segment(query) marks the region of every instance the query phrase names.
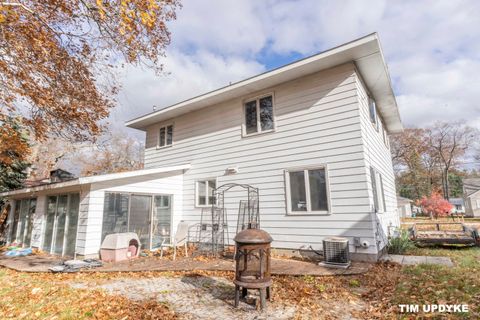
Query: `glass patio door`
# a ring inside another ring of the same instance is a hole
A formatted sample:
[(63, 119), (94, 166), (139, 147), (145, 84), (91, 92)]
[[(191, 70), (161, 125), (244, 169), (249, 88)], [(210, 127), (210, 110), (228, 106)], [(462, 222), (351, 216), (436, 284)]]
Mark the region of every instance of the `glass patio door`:
[(168, 195), (159, 195), (154, 197), (154, 203), (152, 215), (152, 249), (159, 248), (165, 239), (165, 243), (170, 243), (171, 231), (171, 221), (172, 217), (171, 202), (171, 197)]
[(152, 197), (143, 195), (131, 195), (130, 206), (130, 211), (128, 227), (129, 232), (135, 232), (138, 236), (141, 243), (142, 249), (149, 249), (150, 239), (150, 214), (152, 206)]
[(33, 227), (33, 220), (36, 207), (36, 199), (30, 199), (26, 204), (28, 212), (26, 222), (26, 226), (25, 230), (24, 241), (23, 242), (25, 247), (30, 247), (31, 245), (31, 239)]
[(79, 209), (79, 205), (80, 199), (78, 194), (71, 195), (68, 207), (66, 225), (66, 232), (65, 241), (66, 239), (65, 247), (63, 255), (70, 256), (74, 256), (76, 247), (77, 230)]
[(42, 247), (45, 252), (51, 253), (53, 236), (54, 229), (55, 215), (56, 209), (57, 199), (56, 195), (52, 197), (48, 197), (47, 203), (46, 222), (45, 226), (43, 246)]
[(79, 194), (68, 194), (70, 195), (49, 196), (47, 201), (46, 224), (44, 234), (43, 250), (47, 252), (65, 256), (63, 255), (73, 256), (75, 252), (76, 242), (79, 207)]
[(36, 205), (36, 198), (27, 199), (17, 200), (15, 204), (14, 217), (13, 226), (11, 236), (12, 241), (20, 242), (24, 247), (29, 247), (31, 244), (31, 238), (33, 226), (33, 221)]
[(53, 253), (60, 255), (62, 255), (63, 251), (64, 238), (65, 234), (65, 228), (66, 216), (68, 201), (68, 195), (63, 195), (58, 197), (56, 213), (56, 227), (55, 225), (56, 230), (54, 240), (54, 248)]

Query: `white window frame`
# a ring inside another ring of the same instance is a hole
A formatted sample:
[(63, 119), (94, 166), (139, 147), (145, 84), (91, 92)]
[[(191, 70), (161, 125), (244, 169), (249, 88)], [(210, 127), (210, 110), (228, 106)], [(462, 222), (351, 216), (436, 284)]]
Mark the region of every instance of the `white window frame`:
[[(218, 185), (218, 180), (216, 177), (212, 177), (210, 178), (199, 179), (195, 181), (195, 207), (200, 208), (211, 207), (213, 203), (209, 203), (209, 198), (210, 198), (208, 193), (209, 185), (209, 181), (215, 180), (215, 184), (216, 188)], [(205, 182), (205, 186), (206, 190), (205, 189), (206, 199), (206, 204), (204, 205), (199, 204), (199, 182)]]
[[(175, 127), (174, 123), (168, 123), (161, 126), (157, 129), (157, 149), (161, 149), (166, 148), (173, 146), (175, 138)], [(170, 125), (172, 128), (172, 142), (171, 144), (167, 144), (167, 129)], [(160, 141), (161, 134), (160, 133), (161, 129), (165, 129), (165, 145), (163, 146), (161, 146)]]
[[(275, 104), (275, 97), (274, 92), (271, 92), (252, 97), (242, 100), (243, 119), (242, 130), (242, 137), (248, 137), (262, 134), (269, 133), (276, 131), (276, 127)], [(260, 105), (259, 100), (268, 96), (272, 96), (272, 110), (273, 124), (273, 128), (268, 130), (261, 130), (260, 111)], [(257, 132), (247, 133), (246, 122), (246, 103), (256, 100), (257, 127)]]
[[(379, 129), (379, 122), (378, 111), (376, 106), (376, 102), (373, 98), (369, 96), (368, 99), (368, 105), (369, 119), (373, 126), (378, 132)], [(372, 110), (371, 106), (373, 102), (373, 107), (374, 115), (372, 120), (371, 111)]]
[(385, 144), (388, 150), (389, 148), (390, 150), (389, 136), (387, 131), (384, 126), (384, 132)]
[[(377, 214), (378, 213), (385, 213), (386, 211), (386, 205), (385, 192), (383, 180), (383, 177), (379, 171), (373, 167), (371, 167), (375, 176), (376, 197), (377, 197), (378, 208), (374, 208)], [(375, 197), (375, 194), (373, 194), (373, 181), (371, 181), (372, 187), (372, 196)]]
[[(287, 215), (297, 216), (300, 215), (331, 215), (331, 200), (329, 182), (328, 166), (326, 165), (307, 166), (297, 167), (291, 168), (284, 170), (286, 197), (286, 211)], [(311, 208), (311, 202), (310, 185), (308, 177), (308, 170), (317, 170), (319, 169), (324, 169), (325, 173), (326, 189), (327, 211), (313, 211)], [(293, 211), (291, 208), (291, 200), (290, 177), (290, 172), (297, 172), (300, 171), (304, 171), (305, 187), (306, 199), (307, 207), (307, 211)]]

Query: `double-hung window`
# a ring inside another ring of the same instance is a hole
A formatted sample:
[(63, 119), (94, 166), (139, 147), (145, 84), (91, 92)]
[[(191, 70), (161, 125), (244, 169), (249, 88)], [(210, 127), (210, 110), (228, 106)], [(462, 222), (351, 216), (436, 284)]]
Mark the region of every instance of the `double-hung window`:
[(376, 104), (374, 99), (370, 97), (369, 100), (369, 110), (370, 120), (376, 129), (378, 129), (378, 125), (377, 120), (378, 122), (377, 115)]
[(370, 171), (372, 187), (373, 198), (374, 202), (374, 206), (375, 212), (385, 212), (386, 209), (385, 198), (384, 188), (382, 175), (376, 170), (372, 167), (370, 167)]
[(247, 135), (258, 133), (273, 131), (275, 127), (274, 123), (273, 102), (273, 95), (267, 95), (255, 99), (249, 100), (244, 103), (245, 123), (244, 130), (244, 134)]
[(166, 125), (168, 126), (164, 126), (159, 129), (159, 137), (158, 146), (161, 147), (169, 146), (173, 144), (173, 125)]
[(327, 171), (325, 166), (315, 168), (301, 169), (286, 170), (285, 174), (287, 197), (287, 213), (292, 214), (325, 214), (330, 212), (330, 206), (328, 196), (328, 180)]
[(216, 188), (216, 180), (214, 179), (207, 179), (209, 180), (204, 180), (196, 181), (196, 206), (198, 207), (207, 206), (211, 206), (215, 201), (215, 199), (213, 195), (213, 192)]

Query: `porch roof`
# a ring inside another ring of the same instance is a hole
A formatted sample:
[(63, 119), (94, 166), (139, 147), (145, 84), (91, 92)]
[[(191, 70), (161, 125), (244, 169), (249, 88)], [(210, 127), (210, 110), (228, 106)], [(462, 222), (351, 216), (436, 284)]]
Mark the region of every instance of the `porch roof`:
[(134, 177), (179, 171), (188, 169), (192, 166), (189, 164), (182, 164), (175, 166), (154, 168), (108, 174), (82, 177), (66, 181), (46, 184), (38, 186), (31, 187), (0, 193), (0, 197), (4, 197), (27, 194), (47, 190), (51, 190), (77, 186), (101, 182)]

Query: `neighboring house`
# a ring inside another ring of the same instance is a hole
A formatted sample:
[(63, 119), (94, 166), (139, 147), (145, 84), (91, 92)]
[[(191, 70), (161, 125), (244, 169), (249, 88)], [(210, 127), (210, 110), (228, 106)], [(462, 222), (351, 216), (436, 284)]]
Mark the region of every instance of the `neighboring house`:
[(463, 179), (463, 190), (465, 206), (465, 216), (470, 217), (480, 217), (480, 178), (472, 178), (468, 179)]
[(412, 217), (412, 205), (413, 201), (410, 199), (399, 196), (397, 196), (397, 207), (401, 218), (405, 218)]
[(450, 205), (451, 203), (453, 207), (450, 212), (453, 213), (465, 214), (465, 203), (463, 198), (449, 198)]
[[(400, 224), (388, 135), (403, 129), (387, 69), (377, 35), (373, 34), (327, 51), (159, 110), (128, 122), (127, 126), (146, 132), (145, 170), (82, 178), (0, 194), (16, 200), (10, 219), (18, 221), (10, 238), (56, 253), (97, 256), (104, 236), (108, 233), (130, 231), (138, 232), (145, 248), (156, 248), (163, 239), (171, 239), (180, 219), (193, 224), (199, 222), (203, 210), (207, 212), (212, 205), (212, 190), (227, 183), (248, 184), (259, 189), (261, 227), (272, 235), (274, 248), (295, 252), (299, 250), (321, 249), (323, 238), (331, 236), (348, 237), (353, 258), (375, 260), (385, 249), (387, 238)], [(245, 199), (245, 194), (239, 190), (228, 193), (225, 202), (228, 215), (229, 244), (233, 244), (239, 201)], [(353, 245), (365, 242), (365, 247)]]

